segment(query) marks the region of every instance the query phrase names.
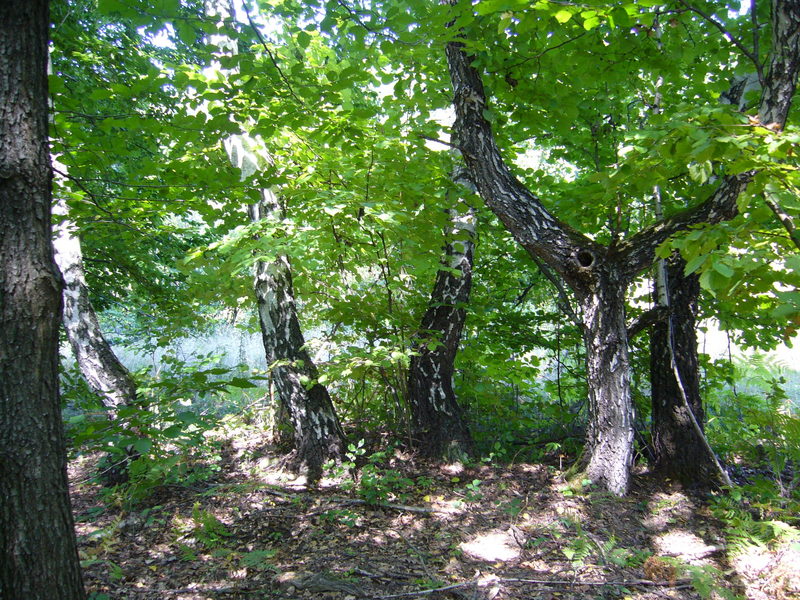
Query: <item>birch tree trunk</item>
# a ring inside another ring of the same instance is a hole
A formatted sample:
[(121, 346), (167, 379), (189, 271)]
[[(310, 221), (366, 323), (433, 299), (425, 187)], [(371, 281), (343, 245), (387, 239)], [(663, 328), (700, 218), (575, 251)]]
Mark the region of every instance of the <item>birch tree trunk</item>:
[[(280, 401), (288, 412), (294, 431), (295, 463), (298, 468), (306, 467), (309, 481), (316, 481), (321, 477), (323, 464), (330, 459), (337, 460), (341, 458), (344, 446), (344, 435), (326, 387), (319, 383), (317, 369), (306, 349), (296, 310), (290, 264), (287, 256), (281, 254), (273, 262), (257, 261), (254, 288), (267, 364), (271, 366), (273, 381)], [(264, 190), (262, 202), (250, 208), (251, 220), (257, 221), (282, 212), (278, 199), (271, 190)]]
[(136, 399), (136, 385), (128, 370), (123, 366), (102, 334), (97, 316), (90, 301), (88, 288), (86, 284), (80, 241), (73, 233), (74, 224), (68, 219), (68, 207), (62, 198), (55, 203), (54, 213), (64, 218), (58, 226), (54, 240), (55, 259), (63, 277), (65, 285), (63, 295), (64, 308), (62, 322), (68, 339), (82, 374), (92, 391), (99, 396), (104, 406), (112, 411), (120, 406), (132, 404)]
[(589, 399), (589, 417), (584, 458), (586, 474), (589, 479), (616, 493), (620, 494), (627, 490), (630, 467), (633, 461), (634, 411), (630, 387), (630, 365), (625, 314), (625, 297), (627, 282), (620, 277), (619, 269), (601, 269), (602, 276), (595, 291), (579, 298), (583, 316), (583, 336), (585, 345)]
[[(443, 264), (446, 268), (437, 271), (434, 287), (427, 309), (422, 319), (419, 335), (415, 341), (413, 348), (416, 354), (411, 358), (408, 383), (414, 441), (423, 455), (430, 457), (459, 458), (473, 453), (472, 438), (453, 389), (454, 364), (467, 314), (466, 308), (470, 295), (477, 217), (474, 208), (468, 207), (462, 213), (455, 209), (450, 210), (451, 220), (450, 241), (446, 246)], [(462, 167), (457, 167), (453, 179), (457, 182), (467, 175)]]
[(84, 594), (68, 489), (65, 446), (58, 383), (58, 342), (61, 305), (61, 282), (53, 257), (51, 238), (51, 202), (47, 112), (47, 74), (49, 7), (47, 0), (0, 3), (0, 374), (0, 558), (0, 598), (34, 600), (82, 600)]

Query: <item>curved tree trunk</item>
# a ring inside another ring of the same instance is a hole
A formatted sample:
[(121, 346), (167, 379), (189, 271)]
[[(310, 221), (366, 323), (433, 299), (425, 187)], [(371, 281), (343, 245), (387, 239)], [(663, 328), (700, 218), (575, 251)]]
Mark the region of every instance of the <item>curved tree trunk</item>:
[[(271, 262), (257, 261), (254, 287), (267, 363), (271, 366), (272, 377), (280, 400), (288, 412), (294, 431), (294, 441), (297, 467), (306, 466), (310, 482), (320, 479), (324, 462), (329, 459), (340, 460), (344, 446), (344, 435), (326, 387), (317, 382), (318, 372), (307, 351), (297, 316), (289, 260), (284, 254)], [(263, 190), (263, 201), (249, 210), (253, 222), (273, 214), (282, 212), (275, 194), (269, 190)]]
[[(458, 404), (453, 387), (454, 363), (465, 321), (471, 286), (475, 230), (477, 219), (475, 210), (469, 206), (462, 215), (455, 209), (450, 210), (452, 224), (450, 233), (451, 241), (447, 244), (443, 264), (447, 269), (438, 269), (433, 291), (421, 324), (421, 332), (414, 344), (415, 355), (411, 358), (408, 383), (414, 442), (424, 456), (434, 457), (455, 458), (471, 454), (473, 450), (472, 439), (461, 408)], [(453, 180), (459, 181), (457, 172)]]
[[(664, 283), (665, 291), (656, 290), (656, 296), (665, 296), (670, 310), (669, 321), (660, 321), (653, 325), (650, 335), (650, 373), (652, 408), (652, 436), (655, 459), (655, 468), (667, 476), (691, 486), (701, 486), (717, 479), (717, 469), (692, 421), (691, 410), (701, 430), (704, 423), (704, 412), (701, 398), (696, 333), (696, 319), (700, 289), (698, 275), (684, 275), (685, 261), (675, 253), (666, 261)], [(681, 381), (676, 378), (676, 369)]]
[(50, 170), (47, 133), (47, 66), (49, 14), (47, 1), (0, 2), (0, 204), (0, 401), (0, 598), (35, 600), (79, 600), (85, 597), (80, 570), (67, 483), (66, 458), (58, 388), (58, 333), (61, 305), (61, 285), (51, 246)]
[[(326, 387), (318, 382), (318, 371), (306, 349), (296, 310), (290, 265), (287, 255), (280, 255), (272, 261), (257, 260), (255, 266), (254, 290), (266, 359), (279, 400), (292, 425), (295, 455), (293, 463), (297, 469), (306, 468), (309, 482), (317, 481), (321, 476), (323, 464), (329, 459), (340, 460), (344, 449), (344, 434)], [(258, 170), (264, 161), (263, 154), (257, 154), (252, 146), (253, 142), (245, 136), (233, 136), (224, 143), (232, 164), (241, 170), (243, 179)], [(248, 209), (252, 222), (285, 217), (285, 211), (276, 194), (269, 188), (261, 191), (261, 201)]]
[(56, 261), (64, 279), (65, 286), (63, 294), (64, 308), (62, 322), (81, 372), (93, 392), (98, 395), (106, 408), (113, 410), (120, 406), (132, 404), (136, 399), (136, 385), (129, 372), (121, 363), (102, 334), (97, 316), (90, 301), (88, 288), (86, 284), (80, 241), (72, 232), (74, 226), (68, 218), (68, 207), (62, 198), (56, 202), (54, 213), (65, 218), (57, 228), (53, 244)]

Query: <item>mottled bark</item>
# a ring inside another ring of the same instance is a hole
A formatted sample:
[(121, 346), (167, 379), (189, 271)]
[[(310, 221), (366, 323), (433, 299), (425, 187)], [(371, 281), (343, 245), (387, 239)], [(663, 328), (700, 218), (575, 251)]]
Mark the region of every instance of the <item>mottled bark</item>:
[[(756, 173), (750, 172), (726, 177), (707, 201), (659, 222), (626, 240), (604, 247), (566, 225), (546, 210), (540, 200), (519, 182), (504, 161), (496, 144), (490, 122), (486, 119), (487, 99), (480, 74), (473, 65), (475, 58), (467, 54), (463, 43), (457, 40), (447, 43), (446, 52), (454, 94), (453, 103), (456, 114), (454, 137), (482, 198), (531, 256), (540, 259), (558, 273), (573, 290), (583, 309), (584, 340), (586, 344), (590, 406), (586, 461), (588, 476), (616, 494), (627, 492), (632, 451), (632, 406), (629, 385), (629, 359), (625, 345), (624, 292), (635, 276), (653, 264), (657, 247), (674, 234), (700, 223), (716, 223), (733, 218), (738, 213), (736, 201)], [(800, 10), (796, 1), (773, 0), (773, 42), (760, 113), (762, 121), (782, 125), (791, 104), (800, 64)]]
[(583, 465), (590, 480), (617, 494), (624, 494), (629, 485), (629, 471), (633, 461), (634, 411), (630, 387), (630, 366), (625, 311), (626, 282), (619, 280), (619, 268), (597, 269), (602, 274), (596, 292), (579, 298), (583, 316), (583, 335), (586, 352), (587, 376), (589, 383), (589, 417)]
[[(473, 452), (472, 438), (453, 389), (454, 364), (466, 318), (471, 286), (476, 218), (475, 209), (467, 207), (461, 212), (457, 209), (450, 210), (451, 220), (450, 240), (446, 246), (442, 269), (437, 271), (433, 292), (421, 323), (420, 332), (414, 342), (415, 355), (411, 359), (409, 371), (408, 389), (415, 446), (426, 456), (442, 458), (460, 458)], [(459, 174), (464, 168), (458, 167), (454, 180), (459, 182)]]
[[(317, 382), (318, 372), (306, 349), (296, 310), (290, 265), (287, 256), (281, 255), (273, 261), (257, 261), (254, 287), (267, 363), (271, 366), (273, 381), (280, 401), (288, 411), (294, 431), (294, 441), (297, 465), (307, 468), (309, 480), (314, 481), (321, 476), (322, 466), (327, 459), (340, 459), (344, 446), (344, 435), (326, 387)], [(256, 221), (281, 212), (277, 197), (271, 190), (263, 190), (263, 201), (250, 209), (251, 218)]]
[(131, 405), (136, 399), (136, 385), (130, 373), (120, 362), (102, 333), (98, 319), (90, 300), (85, 278), (80, 240), (73, 232), (74, 225), (68, 218), (68, 208), (64, 199), (58, 199), (53, 212), (63, 218), (57, 229), (53, 243), (56, 261), (65, 282), (63, 297), (64, 306), (62, 322), (80, 370), (92, 391), (99, 396), (103, 405), (112, 410), (122, 405)]
[(685, 261), (675, 253), (665, 263), (664, 291), (670, 311), (668, 318), (653, 325), (650, 334), (650, 373), (652, 408), (652, 438), (656, 469), (665, 475), (694, 487), (716, 482), (717, 469), (692, 421), (691, 410), (702, 431), (704, 416), (700, 387), (696, 332), (696, 320), (700, 287), (697, 274), (684, 275)]
[(58, 388), (58, 333), (61, 305), (61, 283), (53, 258), (51, 241), (50, 172), (47, 132), (47, 66), (49, 13), (47, 0), (0, 3), (0, 593), (0, 598), (34, 600), (79, 600), (85, 596), (81, 577), (67, 483), (65, 447)]

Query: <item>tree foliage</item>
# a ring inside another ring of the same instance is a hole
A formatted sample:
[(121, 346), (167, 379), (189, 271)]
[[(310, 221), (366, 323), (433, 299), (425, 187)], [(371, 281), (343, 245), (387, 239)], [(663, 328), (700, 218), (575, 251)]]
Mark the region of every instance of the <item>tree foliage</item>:
[[(793, 336), (800, 312), (795, 241), (773, 206), (790, 216), (797, 212), (796, 147), (800, 139), (793, 113), (777, 128), (755, 85), (731, 103), (732, 85), (742, 81), (768, 83), (773, 28), (768, 3), (759, 3), (756, 14), (725, 2), (637, 1), (566, 3), (495, 0), (447, 5), (419, 1), (233, 2), (234, 17), (227, 2), (71, 0), (54, 7), (51, 92), (53, 106), (52, 151), (66, 167), (62, 187), (83, 243), (88, 280), (96, 308), (125, 312), (124, 328), (152, 346), (252, 309), (251, 274), (256, 262), (288, 256), (307, 346), (319, 364), (318, 381), (328, 387), (343, 422), (410, 432), (407, 374), (419, 328), (447, 240), (452, 147), (464, 141), (451, 136), (453, 91), (444, 47), (458, 36), (471, 67), (481, 74), (487, 102), (478, 115), (492, 128), (499, 154), (517, 180), (561, 223), (566, 239), (583, 245), (596, 257), (627, 256), (625, 280), (632, 288), (617, 299), (629, 322), (644, 310), (640, 290), (652, 261), (678, 250), (701, 282), (700, 317), (716, 319), (741, 344), (766, 350)], [(487, 208), (479, 206), (480, 222), (464, 338), (456, 358), (455, 390), (481, 450), (490, 450), (498, 442), (579, 436), (585, 429), (587, 406), (585, 333), (575, 321), (587, 312), (582, 270), (560, 270), (540, 252), (526, 253)], [(268, 167), (241, 175), (227, 160), (223, 141), (245, 130), (271, 159)], [(632, 339), (630, 376), (635, 385), (630, 399), (640, 412), (630, 428), (646, 430), (646, 347)], [(269, 187), (280, 187), (287, 212), (251, 224), (244, 209)], [(652, 196), (660, 187), (665, 230)], [(725, 222), (707, 212), (724, 204)], [(725, 390), (725, 378), (708, 384)]]

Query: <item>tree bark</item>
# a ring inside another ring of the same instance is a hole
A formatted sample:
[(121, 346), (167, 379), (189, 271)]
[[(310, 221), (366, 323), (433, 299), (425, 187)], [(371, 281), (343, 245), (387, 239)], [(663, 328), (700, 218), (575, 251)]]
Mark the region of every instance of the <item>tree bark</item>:
[(120, 406), (133, 404), (136, 399), (136, 385), (128, 370), (123, 366), (102, 334), (97, 316), (90, 301), (88, 288), (86, 284), (80, 241), (73, 233), (74, 224), (68, 219), (68, 208), (64, 199), (58, 199), (53, 213), (64, 218), (57, 228), (53, 244), (56, 262), (64, 279), (65, 286), (63, 294), (64, 308), (62, 322), (79, 367), (91, 390), (100, 397), (103, 406), (113, 411)]
[[(692, 487), (704, 486), (717, 482), (717, 469), (692, 421), (690, 409), (702, 431), (704, 420), (704, 411), (701, 397), (696, 332), (696, 320), (700, 290), (699, 278), (696, 274), (684, 275), (685, 261), (676, 253), (665, 261), (665, 291), (670, 312), (667, 320), (654, 323), (650, 333), (650, 372), (652, 411), (652, 435), (655, 469), (667, 476)], [(676, 378), (676, 369), (680, 379)]]
[(66, 457), (58, 388), (58, 333), (61, 305), (61, 281), (53, 259), (51, 239), (50, 178), (47, 108), (47, 67), (49, 12), (47, 0), (0, 3), (0, 374), (0, 553), (0, 598), (35, 600), (77, 600), (85, 597), (79, 564), (67, 482)]
[(587, 477), (592, 481), (617, 494), (624, 494), (628, 487), (629, 471), (633, 461), (634, 411), (630, 387), (630, 367), (625, 310), (625, 295), (628, 282), (620, 279), (619, 269), (613, 268), (598, 269), (601, 275), (593, 293), (579, 296), (583, 317), (583, 335), (586, 352), (587, 378), (589, 382), (589, 418), (583, 462)]
[[(280, 401), (288, 411), (294, 431), (295, 459), (296, 467), (306, 467), (309, 481), (316, 481), (321, 477), (323, 464), (327, 459), (340, 460), (344, 446), (344, 435), (326, 387), (317, 382), (318, 372), (305, 347), (305, 342), (298, 320), (294, 297), (290, 264), (286, 256), (282, 255), (273, 261), (257, 261), (254, 287), (266, 357)], [(282, 212), (276, 195), (270, 190), (264, 190), (262, 202), (251, 207), (251, 219), (257, 221)]]
[[(475, 57), (468, 55), (458, 33), (445, 47), (453, 90), (455, 114), (454, 136), (473, 180), (485, 202), (532, 257), (540, 259), (560, 275), (576, 294), (583, 309), (584, 338), (587, 349), (587, 374), (590, 392), (590, 408), (586, 462), (588, 476), (620, 496), (627, 492), (632, 451), (632, 407), (628, 375), (629, 368), (624, 321), (624, 292), (635, 276), (653, 264), (657, 247), (672, 235), (700, 223), (718, 223), (738, 215), (736, 201), (755, 175), (754, 171), (725, 177), (710, 198), (694, 207), (665, 219), (629, 238), (604, 247), (560, 221), (514, 176), (497, 147), (490, 122), (486, 119), (487, 99), (480, 74), (473, 65)], [(767, 76), (759, 114), (762, 122), (783, 125), (793, 97), (800, 65), (800, 3), (793, 0), (773, 0), (773, 36)]]
[[(453, 388), (454, 364), (466, 318), (471, 286), (475, 230), (477, 218), (474, 208), (468, 206), (463, 213), (451, 208), (451, 228), (443, 262), (444, 268), (437, 271), (434, 288), (417, 337), (413, 346), (415, 353), (411, 358), (408, 383), (414, 441), (423, 456), (455, 459), (472, 454), (474, 449), (471, 435)], [(458, 166), (453, 176), (454, 182), (462, 181), (466, 175), (464, 167)]]

